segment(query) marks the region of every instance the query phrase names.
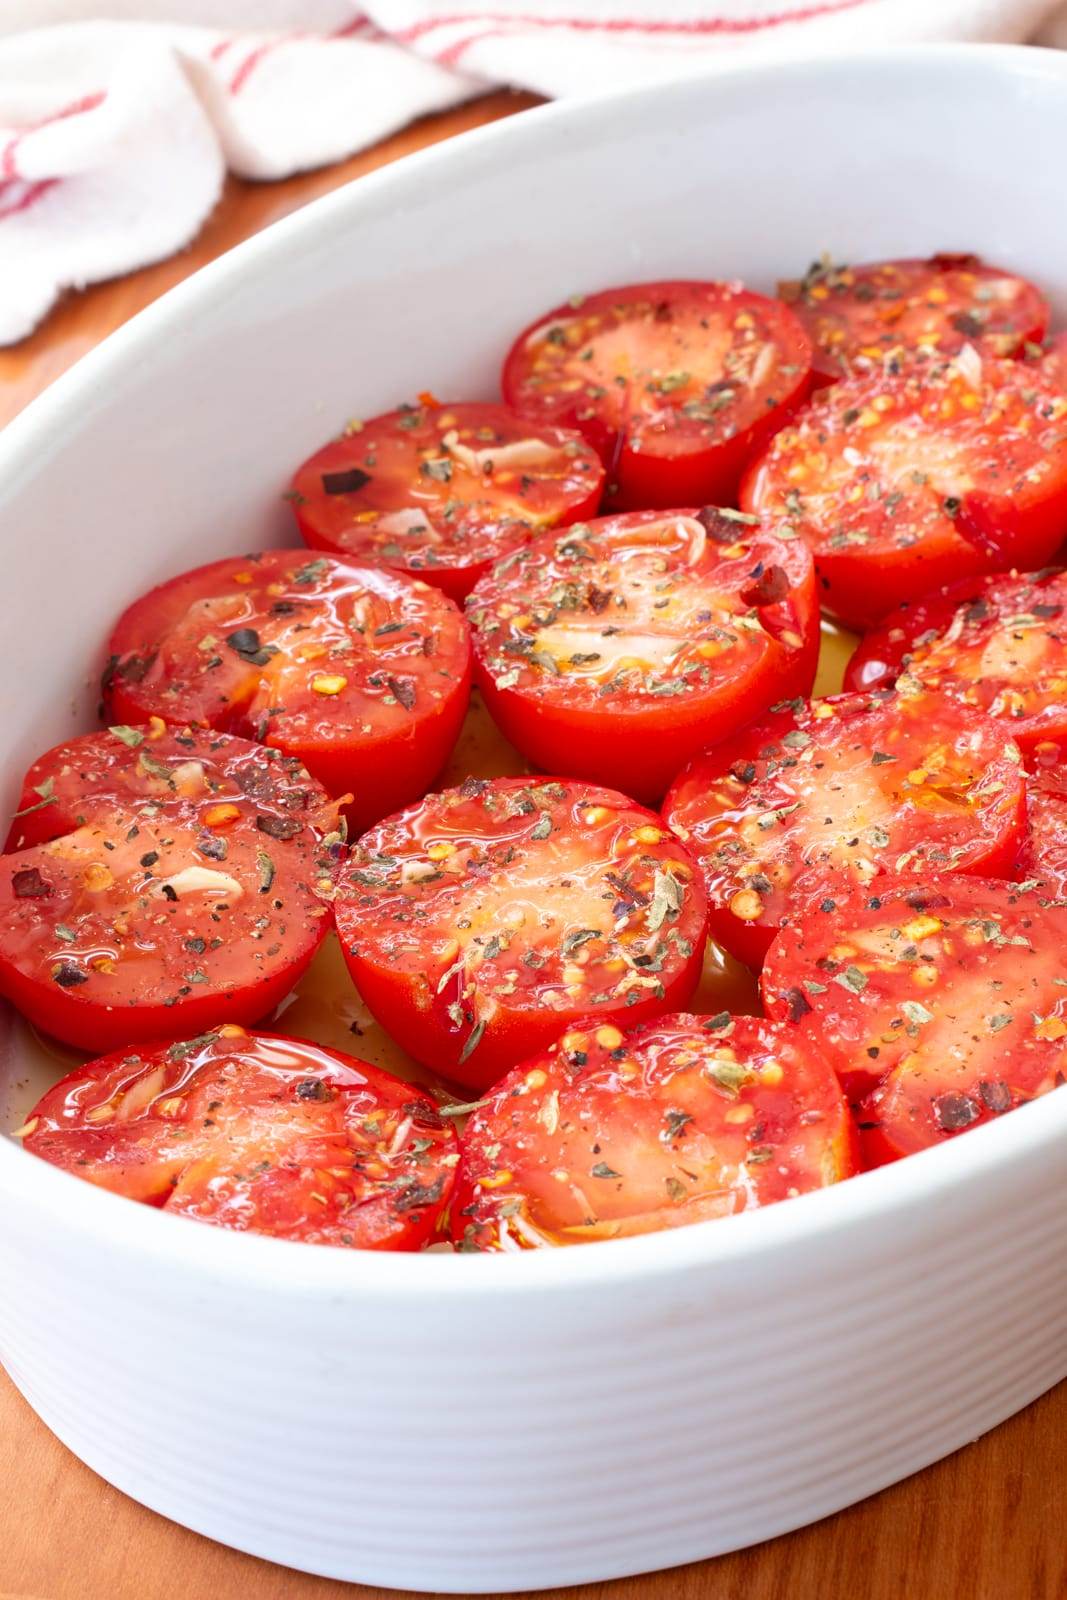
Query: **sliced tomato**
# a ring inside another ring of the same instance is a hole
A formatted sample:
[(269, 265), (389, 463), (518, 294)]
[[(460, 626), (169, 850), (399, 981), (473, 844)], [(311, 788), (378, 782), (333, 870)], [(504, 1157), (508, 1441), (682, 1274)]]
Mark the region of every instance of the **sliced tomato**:
[(1018, 854), (1015, 876), (1020, 880), (1036, 882), (1046, 896), (1067, 903), (1067, 768), (1064, 764), (1064, 753), (1060, 746), (1045, 745), (1042, 757), (1034, 757), (1035, 769), (1027, 784), (1027, 823)]
[(702, 511), (632, 513), (580, 525), (560, 535), (543, 535), (496, 567), (472, 592), (467, 611), (474, 630), (476, 676), (487, 706), (506, 736), (535, 764), (610, 784), (646, 800), (658, 800), (681, 765), (707, 744), (725, 737), (779, 699), (811, 690), (818, 652), (818, 614), (811, 557), (802, 541), (769, 536), (740, 513), (709, 508)]
[(1027, 365), (981, 359), (971, 347), (937, 367), (857, 377), (822, 391), (751, 467), (740, 490), (744, 508), (786, 521), (811, 545), (826, 606), (845, 622), (858, 627), (874, 625), (899, 604), (916, 599), (938, 585), (1011, 566), (1034, 568), (1051, 558), (1067, 530), (1067, 397)]
[(605, 471), (596, 453), (579, 433), (547, 424), (533, 424), (500, 404), (436, 404), (402, 408), (355, 425), (308, 459), (294, 475), (291, 498), (300, 531), (307, 544), (359, 562), (393, 567), (419, 576), (460, 601), (491, 564), (525, 542), (532, 534), (596, 514), (603, 489)]
[(815, 868), (869, 886), (882, 875), (962, 872), (1009, 876), (1026, 828), (1026, 785), (1020, 752), (988, 718), (934, 694), (881, 692), (796, 702), (697, 758), (674, 783), (663, 808), (667, 822), (696, 855), (708, 893), (711, 935), (732, 954), (758, 968), (793, 901), (797, 880)]
[(456, 1137), (425, 1094), (375, 1067), (306, 1041), (226, 1027), (195, 1037), (105, 1056), (72, 1071), (42, 1097), (24, 1127), (24, 1147), (32, 1153), (106, 1190), (217, 1226), (311, 1243), (366, 1249), (412, 1250), (428, 1241), (450, 1196), (457, 1158)]
[(986, 264), (977, 255), (942, 253), (926, 259), (904, 259), (838, 267), (825, 260), (813, 264), (802, 280), (779, 283), (779, 295), (797, 314), (812, 341), (817, 382), (830, 382), (882, 364), (888, 359), (916, 354), (931, 359), (948, 356), (970, 343), (984, 355), (1011, 358), (1042, 339), (1049, 319), (1049, 305), (1035, 286), (1023, 278)]
[(1048, 766), (1061, 743), (1067, 743), (1067, 572), (1050, 570), (1032, 574), (1007, 573), (965, 581), (936, 592), (891, 615), (882, 628), (865, 636), (847, 666), (845, 685), (859, 689), (891, 684), (901, 678), (982, 711), (1002, 722), (1028, 758), (1039, 755)]
[(641, 1020), (688, 1001), (699, 979), (706, 929), (706, 907), (693, 862), (658, 817), (616, 792), (565, 779), (471, 779), (461, 787), (433, 796), (373, 829), (356, 846), (340, 882), (334, 909), (346, 962), (363, 999), (388, 1032), (417, 1059), (464, 1084), (482, 1089), (531, 1052), (545, 1047), (577, 1017)]
[(1061, 389), (1067, 389), (1067, 332), (1061, 332), (1046, 340), (1039, 354), (1032, 357), (1045, 377)]
[[(50, 776), (30, 789), (51, 802), (22, 822), (51, 813), (66, 830), (0, 858), (0, 990), (40, 1029), (83, 1049), (105, 1050), (227, 1020), (249, 1023), (271, 1012), (305, 970), (326, 934), (341, 834), (323, 836), (314, 826), (326, 810), (321, 792), (304, 775), (302, 790), (288, 787), (300, 769), (292, 763), (275, 783), (268, 761), (251, 758), (243, 741), (226, 741), (240, 750), (181, 752), (180, 735), (125, 751), (125, 763), (108, 770), (104, 734), (51, 751), (31, 772), (50, 769)], [(61, 751), (89, 750), (82, 772), (90, 782), (94, 760), (114, 794), (87, 789), (79, 825), (78, 774), (65, 770)], [(289, 802), (301, 793), (312, 801), (295, 809)], [(210, 746), (210, 737), (198, 735), (193, 746)], [(136, 798), (140, 772), (144, 774), (144, 796)], [(226, 780), (212, 792), (214, 774)]]
[(459, 1250), (506, 1250), (575, 1244), (639, 1234), (717, 1218), (781, 1200), (848, 1178), (857, 1168), (850, 1113), (833, 1073), (818, 1052), (775, 1023), (726, 1013), (712, 1018), (682, 1014), (663, 1017), (625, 1033), (611, 1023), (580, 1025), (509, 1073), (467, 1123), (451, 1218), (453, 1237)]
[(732, 283), (674, 281), (637, 284), (577, 297), (541, 317), (518, 337), (506, 360), (501, 381), (506, 401), (530, 420), (579, 428), (607, 466), (612, 504), (620, 508), (667, 507), (732, 500), (745, 461), (778, 429), (810, 388), (811, 344), (797, 319), (786, 306)]
[(398, 572), (346, 564), (302, 551), (269, 551), (257, 556), (224, 560), (181, 575), (143, 596), (124, 613), (112, 634), (104, 687), (105, 706), (113, 722), (143, 722), (155, 714), (170, 723), (199, 723), (257, 740), (298, 758), (333, 796), (350, 795), (345, 812), (356, 831), (425, 791), (449, 755), (465, 714), (470, 682), (470, 647), (466, 627), (456, 606), (437, 590)]
[(200, 809), (206, 826), (235, 821), (241, 813), (253, 814), (258, 829), (269, 838), (290, 839), (307, 827), (324, 836), (338, 828), (337, 806), (297, 760), (269, 747), (202, 728), (168, 728), (159, 718), (143, 727), (119, 726), (75, 737), (50, 749), (33, 763), (25, 777), (5, 849), (9, 852), (48, 841), (85, 825), (91, 818), (144, 802)]
[(923, 885), (887, 878), (866, 891), (853, 886), (809, 908), (803, 917), (784, 927), (771, 947), (760, 983), (768, 1015), (791, 1023), (798, 1037), (823, 1051), (852, 1099), (867, 1095), (859, 1117), (868, 1155), (879, 1161), (910, 1153), (998, 1115), (1061, 1084), (1067, 1064), (1067, 988), (1063, 987), (1061, 954), (1067, 935), (1067, 909), (1026, 885), (956, 875), (930, 879)]

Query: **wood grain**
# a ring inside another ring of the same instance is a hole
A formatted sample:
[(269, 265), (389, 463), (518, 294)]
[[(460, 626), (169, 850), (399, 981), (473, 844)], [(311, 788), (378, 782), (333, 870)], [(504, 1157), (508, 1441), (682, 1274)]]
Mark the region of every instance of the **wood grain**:
[[(1063, 1532), (1067, 1495), (1067, 1383), (976, 1444), (906, 1482), (817, 1525), (751, 1550), (660, 1575), (552, 1592), (560, 1600), (842, 1600), (1067, 1600), (1067, 1542)], [(0, 1600), (248, 1600), (383, 1600), (390, 1593), (304, 1577), (215, 1545), (145, 1510), (111, 1488), (65, 1451), (0, 1374)], [(533, 104), (532, 98), (500, 92), (423, 122), (341, 165), (266, 187), (229, 181), (218, 208), (197, 241), (179, 257), (67, 299), (30, 339), (0, 354), (0, 424), (6, 421), (101, 338), (176, 282), (245, 237), (315, 196), (411, 151)], [(76, 1359), (76, 1328), (72, 1328), (72, 1359)]]

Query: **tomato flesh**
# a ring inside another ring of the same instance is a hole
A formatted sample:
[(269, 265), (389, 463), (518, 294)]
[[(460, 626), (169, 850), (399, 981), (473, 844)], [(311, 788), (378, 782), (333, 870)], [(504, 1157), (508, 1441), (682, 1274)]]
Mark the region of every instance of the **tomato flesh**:
[(454, 1242), (460, 1250), (506, 1250), (575, 1244), (648, 1232), (726, 1216), (838, 1182), (855, 1172), (854, 1136), (846, 1103), (832, 1071), (818, 1054), (773, 1022), (724, 1014), (711, 1018), (675, 1013), (624, 1033), (612, 1025), (582, 1024), (508, 1074), (467, 1123), (451, 1218)]
[(291, 838), (305, 826), (324, 836), (337, 831), (337, 807), (297, 760), (269, 747), (203, 728), (169, 728), (158, 722), (142, 727), (119, 726), (78, 736), (53, 747), (34, 762), (23, 780), (21, 794), (5, 848), (9, 852), (44, 842), (85, 825), (91, 818), (129, 805), (189, 803), (209, 813), (228, 805), (255, 802), (257, 826), (267, 837)]
[(743, 507), (784, 521), (810, 543), (826, 606), (850, 626), (873, 626), (899, 604), (917, 599), (938, 585), (1011, 566), (1036, 568), (1052, 556), (1067, 530), (1067, 396), (1024, 364), (981, 360), (972, 348), (934, 368), (876, 373), (835, 384), (819, 394), (753, 463), (740, 490)]
[(33, 837), (0, 859), (0, 989), (37, 1027), (82, 1049), (106, 1050), (221, 1021), (250, 1022), (266, 1014), (281, 1001), (310, 962), (327, 930), (342, 834), (323, 832), (335, 813), (324, 793), (295, 761), (234, 738), (189, 729), (170, 732), (160, 726), (86, 735), (46, 753), (29, 771), (23, 793), (42, 797), (13, 824), (12, 838)]
[(619, 788), (644, 800), (657, 800), (683, 763), (706, 745), (732, 733), (776, 700), (811, 690), (818, 650), (818, 615), (811, 558), (801, 540), (772, 537), (738, 513), (709, 508), (702, 511), (644, 512), (606, 518), (538, 539), (500, 564), (476, 587), (467, 604), (474, 637), (476, 678), (489, 710), (508, 738), (539, 768), (569, 772)]
[(692, 861), (658, 818), (617, 792), (567, 780), (512, 778), (468, 781), (387, 820), (359, 841), (342, 876), (335, 905), (338, 932), (349, 970), (366, 1004), (391, 1035), (417, 1059), (466, 1085), (482, 1090), (532, 1050), (543, 1048), (576, 1017), (639, 1020), (688, 1001), (699, 977), (706, 929), (706, 906)]
[(760, 983), (768, 1015), (791, 1023), (798, 1036), (823, 1050), (852, 1099), (863, 1098), (859, 1119), (869, 1157), (891, 1159), (929, 1146), (1061, 1085), (1067, 1065), (1067, 989), (1063, 988), (1061, 954), (1067, 934), (1067, 910), (1030, 886), (958, 875), (931, 879), (923, 886), (890, 878), (866, 891), (853, 887), (805, 910), (805, 916), (784, 927), (771, 947)]
[(578, 298), (551, 311), (521, 333), (506, 359), (501, 382), (506, 401), (530, 420), (578, 428), (608, 467), (610, 502), (620, 510), (731, 501), (745, 460), (777, 429), (809, 390), (812, 352), (809, 339), (788, 307), (734, 284), (676, 281), (630, 285)]
[(987, 717), (931, 695), (882, 692), (799, 702), (756, 724), (693, 761), (672, 787), (663, 809), (666, 820), (697, 857), (708, 894), (711, 936), (736, 957), (758, 968), (793, 902), (797, 881), (813, 870), (870, 885), (884, 874), (963, 872), (1009, 875), (1025, 829), (1026, 787), (1020, 752)]
[(386, 565), (421, 577), (460, 601), (489, 566), (541, 530), (568, 524), (598, 511), (605, 471), (596, 453), (577, 432), (525, 420), (504, 406), (483, 404), (406, 406), (360, 424), (310, 457), (294, 475), (291, 499), (301, 534), (307, 544), (359, 562)]
[(850, 661), (845, 676), (846, 686), (860, 689), (892, 684), (902, 675), (936, 693), (982, 711), (1001, 722), (1027, 755), (1052, 753), (1061, 742), (1067, 742), (1067, 572), (1049, 571), (1032, 574), (1003, 573), (952, 585), (894, 613), (881, 628), (864, 637)]
[(107, 1055), (71, 1072), (45, 1094), (28, 1119), (23, 1145), (30, 1152), (102, 1188), (198, 1221), (302, 1242), (363, 1249), (413, 1250), (429, 1240), (451, 1193), (457, 1156), (455, 1136), (430, 1100), (418, 1090), (370, 1065), (312, 1043), (227, 1026), (197, 1037)]
[(171, 723), (199, 723), (257, 740), (298, 758), (333, 796), (350, 795), (345, 812), (356, 830), (424, 792), (451, 752), (465, 713), (470, 683), (470, 646), (465, 624), (455, 605), (438, 591), (401, 573), (346, 564), (302, 551), (269, 551), (257, 556), (225, 560), (185, 573), (143, 596), (124, 613), (112, 634), (103, 695), (111, 721), (144, 722), (153, 714)]
[(779, 295), (793, 309), (813, 343), (816, 381), (827, 383), (882, 364), (888, 359), (917, 354), (930, 360), (952, 355), (969, 342), (985, 356), (1010, 357), (1020, 354), (1025, 345), (1041, 341), (1049, 319), (1049, 306), (1035, 286), (1022, 278), (989, 265), (972, 255), (939, 254), (927, 259), (905, 259), (836, 267), (827, 262), (815, 263), (802, 280), (779, 283)]
[(1048, 751), (1052, 763), (1046, 766), (1037, 758), (1034, 772), (1027, 784), (1027, 823), (1018, 854), (1015, 876), (1022, 881), (1036, 881), (1046, 896), (1067, 902), (1067, 773), (1062, 764), (1062, 751), (1058, 745)]

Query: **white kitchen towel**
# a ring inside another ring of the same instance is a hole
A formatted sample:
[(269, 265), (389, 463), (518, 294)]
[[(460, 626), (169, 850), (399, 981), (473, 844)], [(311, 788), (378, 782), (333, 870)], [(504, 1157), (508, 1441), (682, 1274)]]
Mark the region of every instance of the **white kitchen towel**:
[(508, 84), (550, 95), (572, 95), (677, 76), (765, 53), (797, 53), (831, 46), (945, 39), (1020, 41), (1067, 12), (1063, 0), (579, 0), (190, 0), (0, 0), (0, 345), (28, 334), (61, 293), (163, 258), (190, 242), (214, 207), (227, 169), (244, 178), (273, 179), (330, 162), (378, 140), (418, 115), (445, 108), (492, 84)]

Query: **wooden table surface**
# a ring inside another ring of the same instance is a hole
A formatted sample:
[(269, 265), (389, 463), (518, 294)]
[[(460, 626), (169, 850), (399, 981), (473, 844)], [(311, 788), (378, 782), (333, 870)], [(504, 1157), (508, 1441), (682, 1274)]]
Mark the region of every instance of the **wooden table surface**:
[[(878, 1600), (1067, 1600), (1067, 1383), (974, 1445), (908, 1481), (818, 1525), (751, 1550), (661, 1575), (561, 1591), (579, 1600)], [(222, 1548), (141, 1508), (98, 1479), (51, 1437), (0, 1372), (0, 1600), (160, 1600), (178, 1594), (189, 1600), (335, 1600), (374, 1600), (389, 1593), (304, 1577)], [(214, 215), (189, 251), (158, 265), (67, 299), (29, 340), (0, 354), (0, 425), (118, 324), (196, 268), (251, 233), (314, 197), (402, 154), (533, 104), (531, 98), (499, 93), (419, 123), (376, 148), (335, 167), (272, 185), (229, 184)]]

